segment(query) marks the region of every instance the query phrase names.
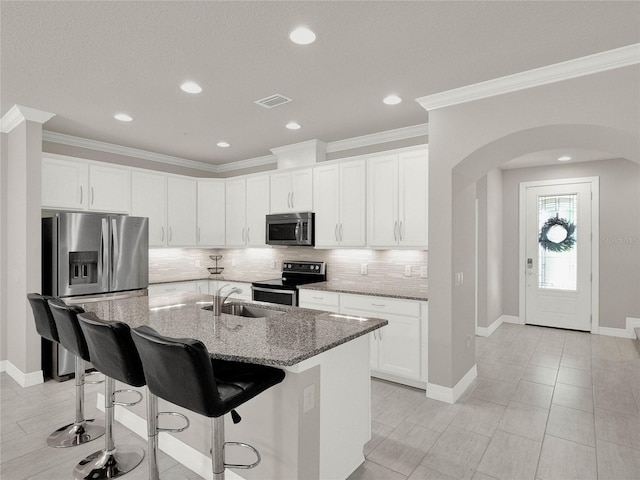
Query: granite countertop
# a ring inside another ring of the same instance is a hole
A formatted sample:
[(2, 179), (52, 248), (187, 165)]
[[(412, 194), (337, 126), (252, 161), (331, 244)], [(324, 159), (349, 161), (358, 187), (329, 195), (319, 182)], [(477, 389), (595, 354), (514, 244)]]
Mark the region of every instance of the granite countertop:
[(180, 338), (194, 338), (203, 342), (213, 358), (276, 366), (290, 366), (387, 325), (387, 320), (372, 318), (360, 318), (319, 311), (260, 302), (234, 302), (285, 312), (280, 315), (262, 318), (250, 318), (225, 314), (217, 317), (210, 311), (201, 308), (211, 303), (211, 296), (181, 292), (177, 293), (105, 301), (85, 304), (83, 308), (106, 320), (121, 321), (133, 328), (147, 324), (163, 335)]
[(257, 281), (262, 281), (279, 277), (279, 271), (269, 277), (257, 278), (255, 276), (251, 276), (239, 274), (217, 275), (210, 274), (192, 278), (182, 278), (170, 280), (150, 281), (148, 285), (158, 285), (171, 283), (175, 283), (197, 281), (205, 281), (212, 280), (232, 282), (251, 283)]
[(424, 301), (428, 301), (428, 291), (426, 288), (412, 287), (401, 287), (373, 285), (359, 284), (348, 284), (341, 282), (328, 281), (302, 285), (298, 288), (303, 289), (362, 295), (381, 296), (402, 299)]

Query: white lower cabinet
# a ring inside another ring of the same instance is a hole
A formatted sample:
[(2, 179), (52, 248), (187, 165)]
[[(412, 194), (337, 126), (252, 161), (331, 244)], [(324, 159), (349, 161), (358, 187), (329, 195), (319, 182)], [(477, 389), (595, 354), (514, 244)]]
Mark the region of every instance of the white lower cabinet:
[(183, 282), (176, 282), (157, 284), (149, 285), (148, 290), (149, 295), (154, 295), (168, 293), (185, 292), (189, 292), (198, 293), (198, 281), (185, 281)]
[(388, 325), (370, 334), (371, 351), (370, 355), (372, 376), (420, 388), (426, 388), (427, 378), (427, 304), (424, 302), (365, 295), (358, 295), (312, 290), (300, 289), (299, 307), (336, 312), (346, 315), (381, 318), (389, 321)]
[(371, 344), (371, 375), (377, 377), (426, 389), (427, 375), (427, 313), (426, 302), (422, 302), (389, 298), (360, 295), (342, 294), (340, 300), (340, 312), (349, 315), (380, 318), (387, 320), (389, 324), (370, 334)]
[(339, 312), (340, 293), (312, 290), (299, 290), (299, 307), (317, 310), (322, 310), (337, 313)]

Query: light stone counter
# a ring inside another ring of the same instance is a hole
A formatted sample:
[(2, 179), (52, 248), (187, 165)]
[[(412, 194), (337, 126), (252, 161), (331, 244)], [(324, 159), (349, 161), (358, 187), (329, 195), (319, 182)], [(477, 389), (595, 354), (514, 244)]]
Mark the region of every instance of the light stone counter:
[(428, 290), (425, 288), (400, 286), (378, 285), (363, 282), (355, 284), (337, 281), (328, 281), (310, 284), (306, 284), (299, 287), (301, 289), (353, 294), (377, 296), (411, 300), (424, 301), (428, 301)]
[(280, 315), (262, 318), (250, 318), (224, 314), (216, 318), (211, 311), (201, 308), (212, 303), (211, 296), (183, 292), (155, 296), (130, 298), (85, 304), (84, 308), (107, 320), (124, 322), (133, 328), (147, 324), (163, 335), (178, 338), (190, 337), (203, 341), (213, 358), (277, 366), (292, 366), (318, 354), (373, 331), (387, 324), (385, 319), (361, 319), (327, 312), (259, 302), (236, 302), (251, 305), (258, 305), (262, 308), (285, 312)]
[[(284, 311), (282, 315), (264, 318), (248, 318), (223, 314), (217, 317), (202, 308), (212, 297), (190, 293), (173, 293), (156, 296), (87, 303), (83, 307), (105, 319), (123, 321), (133, 327), (149, 325), (166, 336), (200, 338), (214, 358), (228, 359), (279, 366), (287, 372), (284, 381), (237, 408), (244, 421), (237, 424), (225, 417), (226, 440), (253, 444), (262, 454), (262, 463), (252, 470), (227, 470), (227, 480), (344, 480), (364, 462), (363, 447), (371, 438), (369, 333), (387, 324), (387, 320), (355, 318), (326, 312), (252, 302), (241, 302)], [(204, 478), (210, 478), (210, 424), (207, 418), (160, 400), (159, 411), (179, 411), (190, 418), (191, 426), (181, 434), (160, 433), (159, 448)], [(116, 408), (116, 420), (146, 439), (146, 402), (133, 406)], [(225, 449), (226, 463), (246, 463), (253, 460), (234, 451), (243, 449)], [(98, 398), (99, 409), (105, 403)], [(146, 386), (139, 391), (146, 396)]]

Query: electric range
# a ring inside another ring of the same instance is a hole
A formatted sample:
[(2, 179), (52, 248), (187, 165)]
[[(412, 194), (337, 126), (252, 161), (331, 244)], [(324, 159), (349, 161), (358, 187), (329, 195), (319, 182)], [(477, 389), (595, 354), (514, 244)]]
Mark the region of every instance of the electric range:
[(252, 283), (252, 299), (256, 301), (260, 301), (279, 304), (297, 306), (298, 304), (298, 286), (306, 284), (326, 281), (326, 266), (325, 262), (306, 261), (283, 261), (281, 277)]

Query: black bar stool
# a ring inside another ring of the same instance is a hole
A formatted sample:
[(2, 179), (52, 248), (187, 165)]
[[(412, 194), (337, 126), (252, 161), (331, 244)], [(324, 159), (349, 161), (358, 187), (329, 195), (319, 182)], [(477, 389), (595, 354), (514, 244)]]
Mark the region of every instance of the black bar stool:
[[(84, 360), (76, 354), (75, 370), (76, 394), (76, 417), (75, 422), (64, 426), (51, 433), (47, 439), (47, 444), (52, 447), (69, 447), (83, 444), (100, 437), (105, 433), (105, 428), (101, 425), (89, 423), (95, 421), (91, 419), (84, 419)], [(44, 338), (57, 344), (61, 344), (58, 330), (48, 303), (53, 297), (43, 296), (36, 293), (28, 293), (27, 297), (33, 311), (37, 332)]]
[[(252, 446), (237, 442), (224, 442), (224, 415), (231, 412), (234, 423), (238, 423), (241, 419), (234, 409), (283, 380), (285, 376), (284, 371), (271, 367), (246, 363), (213, 360), (203, 343), (194, 339), (177, 339), (165, 337), (146, 325), (132, 330), (132, 336), (141, 358), (149, 391), (148, 401), (151, 406), (148, 410), (149, 454), (150, 480), (158, 480), (157, 464), (153, 464), (157, 447), (157, 427), (149, 426), (154, 420), (150, 413), (157, 410), (157, 396), (165, 400), (194, 412), (211, 418), (212, 438), (212, 468), (214, 480), (225, 480), (225, 467), (236, 468), (253, 468), (260, 463), (260, 453)], [(249, 465), (234, 465), (224, 463), (224, 449), (227, 444), (249, 448), (257, 455), (257, 461)]]
[[(142, 401), (142, 395), (136, 390), (115, 390), (115, 380), (137, 387), (145, 386), (145, 379), (139, 355), (131, 337), (129, 325), (119, 322), (106, 322), (92, 313), (80, 313), (77, 317), (89, 350), (92, 364), (105, 376), (105, 423), (106, 429), (105, 448), (90, 455), (80, 462), (74, 469), (74, 478), (78, 480), (85, 479), (95, 480), (117, 478), (129, 472), (139, 465), (144, 457), (144, 451), (141, 447), (127, 445), (116, 447), (113, 434), (114, 414), (114, 405), (132, 406)], [(115, 401), (115, 395), (122, 392), (129, 392), (139, 395), (139, 400), (129, 403)]]

